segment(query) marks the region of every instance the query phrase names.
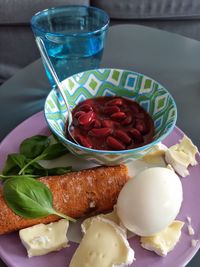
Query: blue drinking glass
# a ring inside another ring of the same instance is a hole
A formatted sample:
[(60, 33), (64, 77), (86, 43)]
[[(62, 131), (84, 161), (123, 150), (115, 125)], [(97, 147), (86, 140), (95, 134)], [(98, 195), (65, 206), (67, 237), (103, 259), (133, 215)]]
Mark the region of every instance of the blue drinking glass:
[[(109, 17), (106, 12), (97, 8), (85, 6), (79, 6), (66, 6), (51, 8), (38, 12), (31, 18), (31, 26), (35, 37), (41, 37), (45, 45), (48, 54), (60, 81), (62, 81), (73, 74), (87, 70), (98, 68), (102, 57), (104, 46), (109, 24)], [(45, 66), (47, 75), (53, 87), (55, 84), (51, 75)]]

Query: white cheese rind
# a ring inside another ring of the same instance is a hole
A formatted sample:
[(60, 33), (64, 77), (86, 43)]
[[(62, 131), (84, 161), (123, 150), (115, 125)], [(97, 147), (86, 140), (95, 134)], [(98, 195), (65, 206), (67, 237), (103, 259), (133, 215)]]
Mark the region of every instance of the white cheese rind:
[(199, 240), (192, 239), (191, 242), (192, 247), (196, 247), (199, 241)]
[(172, 166), (176, 173), (180, 175), (181, 177), (185, 177), (189, 175), (189, 173), (188, 169), (187, 169), (189, 165), (188, 163), (184, 163), (183, 153), (180, 153), (176, 151), (174, 151), (170, 148), (169, 150), (165, 152), (165, 158), (166, 162)]
[(186, 218), (188, 223), (188, 227), (187, 225), (189, 235), (191, 236), (195, 234), (195, 232), (191, 224), (192, 222), (191, 217), (187, 216)]
[[(116, 211), (116, 207), (114, 205), (114, 208), (112, 212), (104, 214), (99, 214), (98, 217), (100, 217), (111, 221), (112, 222), (113, 222), (122, 228), (124, 234), (126, 237), (127, 230), (123, 225), (120, 220), (118, 216)], [(92, 217), (90, 217), (84, 220), (82, 224), (81, 223), (82, 232), (85, 234), (90, 225), (91, 225), (92, 221), (93, 218), (97, 217), (98, 216), (94, 216)]]
[(192, 226), (190, 225), (188, 225), (188, 232), (190, 236), (191, 234), (191, 236), (195, 234), (195, 232)]
[(161, 256), (166, 256), (175, 246), (179, 240), (181, 235), (181, 230), (184, 224), (184, 222), (180, 221), (174, 221), (172, 224), (162, 231), (152, 236), (146, 237), (141, 237), (141, 246), (146, 249), (152, 251)]
[(66, 236), (69, 224), (68, 220), (62, 219), (57, 222), (51, 223), (46, 225), (44, 224), (40, 224), (20, 230), (19, 233), (20, 238), (23, 244), (27, 250), (28, 257), (43, 255), (44, 255), (53, 251), (57, 251), (68, 246), (68, 241)]
[(92, 220), (83, 227), (83, 230), (86, 231), (84, 236), (70, 263), (70, 267), (103, 267), (126, 266), (131, 264), (134, 259), (134, 253), (133, 249), (129, 245), (124, 230), (115, 223), (108, 219), (104, 218), (100, 216), (92, 217)]
[(188, 223), (191, 224), (191, 217), (189, 216), (186, 217)]
[(147, 163), (150, 164), (158, 164), (156, 165), (161, 166), (165, 167), (166, 165), (164, 158), (165, 154), (165, 151), (168, 149), (164, 144), (160, 143), (156, 145), (155, 145), (151, 151), (151, 152), (144, 156), (142, 159), (143, 160)]
[(173, 168), (180, 176), (185, 177), (189, 175), (189, 173), (188, 169), (189, 165), (193, 166), (197, 164), (197, 162), (195, 156), (198, 151), (197, 147), (192, 143), (191, 139), (190, 139), (186, 136), (185, 135), (181, 141), (180, 139), (180, 143), (170, 147), (169, 149), (165, 151), (165, 158), (166, 162), (172, 166)]

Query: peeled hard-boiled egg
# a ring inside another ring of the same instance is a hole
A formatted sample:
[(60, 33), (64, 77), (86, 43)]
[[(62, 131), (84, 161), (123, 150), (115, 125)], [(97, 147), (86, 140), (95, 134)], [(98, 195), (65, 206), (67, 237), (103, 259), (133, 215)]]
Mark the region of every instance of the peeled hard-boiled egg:
[(140, 236), (149, 236), (159, 232), (171, 224), (179, 212), (183, 198), (182, 185), (178, 176), (170, 169), (159, 167), (154, 167), (142, 171), (137, 175), (126, 183), (119, 194), (117, 202), (117, 213), (121, 221), (128, 230)]

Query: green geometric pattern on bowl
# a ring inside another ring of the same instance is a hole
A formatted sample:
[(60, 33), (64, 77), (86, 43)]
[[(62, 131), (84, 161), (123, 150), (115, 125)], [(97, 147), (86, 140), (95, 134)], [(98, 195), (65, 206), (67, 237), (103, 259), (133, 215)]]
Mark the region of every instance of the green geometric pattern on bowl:
[[(65, 94), (72, 109), (75, 106), (80, 102), (86, 99), (98, 96), (111, 96), (116, 95), (130, 98), (138, 102), (150, 114), (154, 121), (156, 132), (155, 130), (154, 144), (155, 144), (164, 139), (174, 127), (177, 119), (177, 112), (176, 105), (172, 97), (166, 89), (161, 84), (145, 75), (131, 71), (116, 69), (99, 69), (95, 70), (91, 70), (71, 76), (62, 82)], [(113, 164), (117, 164), (120, 160), (124, 162), (139, 158), (148, 152), (153, 147), (150, 144), (142, 148), (117, 153), (112, 151), (97, 151), (88, 149), (65, 140), (64, 133), (64, 127), (67, 115), (67, 110), (62, 98), (57, 89), (53, 89), (47, 97), (45, 105), (45, 116), (52, 131), (67, 145), (71, 152), (79, 156), (96, 161), (101, 164), (103, 163), (108, 165)]]

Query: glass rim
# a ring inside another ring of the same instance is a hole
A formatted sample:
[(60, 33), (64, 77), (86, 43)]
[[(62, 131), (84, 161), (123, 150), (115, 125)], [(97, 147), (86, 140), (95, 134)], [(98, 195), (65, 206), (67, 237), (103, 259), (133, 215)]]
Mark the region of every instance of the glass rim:
[[(30, 24), (31, 22), (31, 27), (43, 33), (48, 35), (52, 35), (60, 37), (72, 36), (73, 37), (79, 37), (91, 35), (95, 34), (99, 32), (104, 31), (108, 28), (110, 21), (109, 15), (103, 10), (102, 9), (90, 6), (82, 5), (62, 5), (64, 6), (51, 7), (40, 11), (34, 14), (31, 19)], [(55, 10), (73, 8), (78, 8), (83, 8), (92, 10), (97, 11), (105, 15), (106, 19), (104, 24), (102, 25), (104, 26), (99, 27), (98, 26), (96, 30), (80, 33), (82, 32), (66, 33), (63, 34), (63, 33), (48, 31), (46, 31), (41, 27), (36, 26), (35, 23), (36, 18), (44, 13), (45, 14), (46, 12)]]

